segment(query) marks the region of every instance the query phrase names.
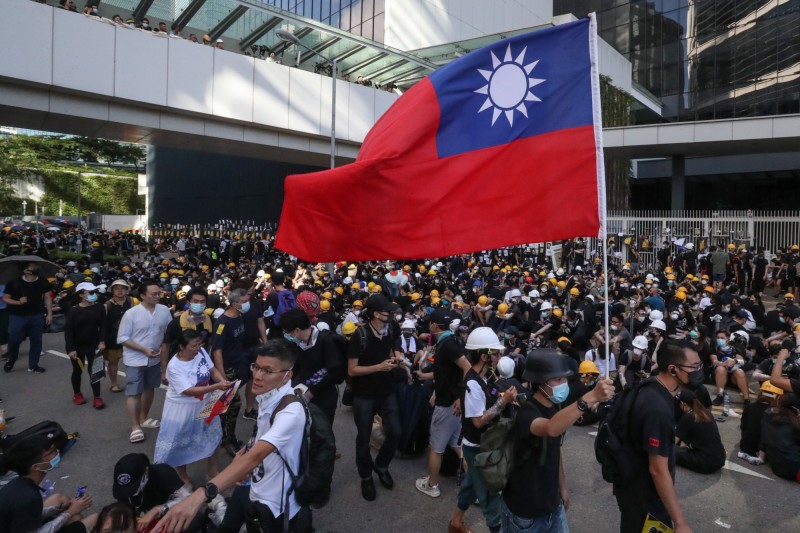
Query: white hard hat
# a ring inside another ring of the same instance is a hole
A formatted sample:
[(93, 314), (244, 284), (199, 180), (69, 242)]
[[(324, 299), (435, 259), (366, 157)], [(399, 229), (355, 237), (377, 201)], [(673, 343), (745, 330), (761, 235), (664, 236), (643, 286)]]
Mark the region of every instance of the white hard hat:
[(259, 277), (263, 277), (265, 276), (265, 272), (264, 270), (260, 270), (257, 272), (257, 276)]
[(547, 279), (551, 279), (555, 278), (555, 274), (553, 272), (549, 272), (547, 275)]
[(216, 280), (215, 285), (219, 288), (223, 288), (224, 286), (224, 282), (221, 280)]
[(515, 365), (514, 360), (506, 356), (504, 356), (499, 359), (497, 366), (497, 370), (501, 378), (507, 379), (512, 377), (514, 373)]
[(189, 292), (190, 291), (192, 287), (188, 285), (183, 285), (185, 286), (181, 287), (181, 290), (185, 292)]
[(648, 341), (646, 337), (641, 335), (634, 337), (632, 344), (635, 348), (643, 349), (646, 349), (648, 346)]
[(694, 244), (690, 242), (688, 243), (686, 243), (685, 248), (688, 250), (692, 250), (694, 248)]
[(562, 276), (564, 273), (564, 269), (562, 268), (558, 268), (556, 272), (557, 277), (558, 276)]
[(346, 284), (352, 284), (353, 282), (353, 278), (349, 276), (345, 278), (344, 277), (343, 283)]
[(217, 289), (217, 288), (216, 284), (212, 283), (208, 285), (206, 290), (209, 291), (216, 291)]
[(662, 320), (663, 318), (663, 313), (657, 309), (653, 309), (649, 314), (649, 319), (652, 321), (658, 320)]
[(171, 279), (170, 284), (176, 285), (179, 284), (179, 281), (177, 277), (175, 277)]
[(531, 291), (530, 290), (529, 297), (532, 298), (538, 298), (540, 297), (540, 293), (536, 290), (535, 289)]
[(515, 288), (510, 291), (509, 292), (509, 298), (520, 297), (522, 295), (520, 290)]
[(749, 335), (746, 331), (740, 330), (739, 330), (732, 333), (732, 337), (740, 337), (742, 342), (747, 343), (749, 342)]
[(100, 271), (98, 267), (92, 267), (91, 270), (93, 273), (98, 274), (99, 274)]
[(654, 320), (649, 326), (655, 329), (658, 329), (665, 332), (666, 331), (666, 327), (664, 322), (663, 321), (659, 319), (660, 320)]
[(504, 347), (500, 342), (495, 332), (490, 327), (478, 327), (471, 332), (468, 337), (465, 346), (467, 350), (494, 349), (503, 351)]
[(551, 310), (552, 308), (552, 304), (549, 302), (546, 301), (542, 303), (540, 307), (540, 311)]
[(328, 323), (323, 321), (319, 321), (321, 322), (317, 322), (316, 327), (319, 331), (330, 331), (330, 327)]
[(401, 326), (401, 329), (415, 329), (416, 325), (414, 321), (409, 319), (405, 319)]
[(77, 264), (73, 261), (69, 261), (66, 265), (68, 267), (75, 267), (76, 265)]

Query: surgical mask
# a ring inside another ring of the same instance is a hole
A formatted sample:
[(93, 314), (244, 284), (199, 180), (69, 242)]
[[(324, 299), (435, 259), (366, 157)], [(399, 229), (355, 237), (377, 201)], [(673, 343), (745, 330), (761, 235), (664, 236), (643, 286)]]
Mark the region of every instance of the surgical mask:
[(637, 321), (641, 323), (642, 323), (645, 321), (646, 317), (645, 315), (638, 315), (636, 318)]
[(395, 320), (399, 322), (402, 320), (403, 316), (402, 314), (396, 314), (395, 316)]
[(786, 323), (786, 321), (784, 317), (779, 317), (779, 322), (782, 323)]
[(284, 333), (283, 335), (285, 340), (286, 340), (292, 343), (299, 343), (300, 341), (299, 339), (293, 336), (288, 333)]
[(634, 355), (641, 356), (643, 351), (641, 350), (643, 349), (635, 348), (633, 350)]
[(702, 369), (701, 369), (688, 373), (688, 382), (685, 386), (690, 390), (694, 391), (700, 388), (703, 384), (705, 380), (705, 375)]
[(98, 295), (93, 293), (88, 295), (87, 294), (86, 300), (87, 302), (94, 303), (97, 301), (98, 297)]
[(690, 338), (694, 340), (698, 339), (700, 336), (698, 331), (692, 330), (689, 334)]
[(680, 316), (678, 312), (674, 312), (670, 314), (671, 319), (673, 320), (677, 320), (679, 317)]
[(616, 325), (612, 325), (614, 324), (610, 325), (610, 330), (612, 331), (616, 331), (620, 328)]
[[(46, 470), (40, 470), (43, 472), (49, 472), (59, 466), (61, 459), (61, 453), (56, 453), (58, 454), (49, 461), (47, 463), (51, 467)], [(39, 464), (43, 464), (45, 463), (41, 463)]]
[(241, 313), (246, 314), (250, 309), (250, 302), (248, 301), (243, 304), (241, 304)]
[(170, 284), (173, 289), (173, 290), (177, 289), (179, 285), (177, 284)]
[(542, 312), (541, 313), (541, 318), (546, 319), (548, 318), (548, 312), (544, 311)]
[(202, 303), (191, 303), (189, 306), (190, 311), (194, 314), (199, 314), (203, 313), (206, 308), (206, 305)]
[(551, 387), (552, 393), (549, 398), (552, 402), (556, 404), (560, 404), (564, 402), (567, 398), (569, 394), (569, 386), (567, 382), (565, 382), (554, 387)]
[(355, 316), (359, 316), (361, 314), (361, 310), (359, 309), (355, 309), (352, 311)]
[(721, 348), (726, 346), (727, 345), (727, 341), (726, 340), (722, 338), (718, 338), (717, 340), (716, 338), (716, 345)]

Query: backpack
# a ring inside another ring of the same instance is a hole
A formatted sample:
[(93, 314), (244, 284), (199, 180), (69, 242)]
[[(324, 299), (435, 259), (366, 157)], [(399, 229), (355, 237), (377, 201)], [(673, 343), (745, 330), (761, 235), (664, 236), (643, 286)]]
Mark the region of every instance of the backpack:
[(599, 426), (594, 446), (596, 460), (600, 463), (603, 479), (610, 483), (617, 484), (629, 482), (641, 473), (644, 463), (640, 449), (635, 445), (630, 433), (630, 418), (633, 405), (640, 390), (654, 380), (646, 378), (634, 386), (624, 390), (615, 397), (611, 409)]
[(0, 443), (1, 454), (10, 454), (19, 446), (21, 446), (32, 437), (37, 436), (46, 436), (59, 451), (63, 457), (77, 441), (79, 437), (78, 433), (67, 434), (61, 425), (54, 421), (47, 420), (34, 425), (14, 435), (4, 435)]
[[(335, 437), (331, 422), (318, 406), (308, 402), (302, 394), (288, 394), (281, 399), (270, 420), (271, 425), (277, 413), (293, 402), (300, 402), (305, 412), (305, 423), (298, 472), (293, 472), (278, 450), (275, 451), (281, 459), (289, 472), (291, 484), (288, 490), (285, 506), (288, 506), (289, 496), (294, 493), (299, 504), (303, 507), (322, 508), (328, 503), (335, 462), (336, 450)], [(284, 519), (288, 521), (288, 510), (284, 509)], [(284, 531), (289, 531), (288, 524), (285, 524)]]
[(286, 312), (296, 307), (296, 303), (294, 293), (288, 289), (277, 292), (278, 302), (277, 308), (273, 317), (273, 323), (277, 326), (279, 323), (281, 316)]
[[(513, 471), (521, 464), (528, 460), (536, 452), (539, 465), (543, 465), (545, 460), (547, 445), (546, 439), (536, 437), (533, 449), (526, 449), (521, 454), (517, 454), (516, 446), (517, 440), (514, 434), (515, 418), (501, 417), (494, 421), (481, 436), (481, 452), (475, 456), (475, 467), (483, 479), (490, 494), (496, 494), (505, 488)], [(531, 402), (526, 402), (532, 406)]]

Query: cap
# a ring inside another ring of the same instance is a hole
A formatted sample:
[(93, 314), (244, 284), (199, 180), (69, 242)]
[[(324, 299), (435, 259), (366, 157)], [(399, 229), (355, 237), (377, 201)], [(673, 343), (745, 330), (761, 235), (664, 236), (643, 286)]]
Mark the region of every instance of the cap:
[(127, 287), (125, 288), (130, 288), (130, 285), (124, 280), (119, 279), (114, 281), (113, 281), (110, 286), (110, 287), (114, 288), (112, 287), (119, 285)]
[(144, 454), (138, 453), (132, 453), (122, 457), (116, 464), (114, 468), (114, 482), (112, 490), (113, 496), (116, 500), (127, 500), (132, 497), (138, 491), (141, 480), (150, 464), (148, 457)]
[(736, 312), (736, 317), (739, 318), (745, 318), (745, 319), (749, 318), (749, 316), (746, 310), (742, 309), (741, 309)]
[(93, 291), (97, 290), (97, 285), (96, 287), (93, 283), (87, 282), (82, 282), (78, 284), (76, 288), (76, 292), (81, 292), (86, 290), (89, 291)]
[(368, 298), (366, 302), (366, 309), (368, 314), (371, 314), (375, 312), (382, 312), (389, 311), (391, 305), (389, 301), (386, 297), (381, 294), (374, 294)]
[(692, 391), (688, 390), (682, 390), (679, 395), (678, 398), (681, 402), (685, 403), (691, 406), (696, 398), (696, 395)]
[(431, 323), (445, 328), (449, 327), (450, 324), (456, 317), (452, 312), (445, 308), (439, 308), (435, 309), (431, 315), (430, 320)]

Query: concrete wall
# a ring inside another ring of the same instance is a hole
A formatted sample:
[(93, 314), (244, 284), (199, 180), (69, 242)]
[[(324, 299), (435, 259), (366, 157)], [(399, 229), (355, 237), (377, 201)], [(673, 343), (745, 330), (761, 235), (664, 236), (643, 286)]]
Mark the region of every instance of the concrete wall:
[(553, 13), (552, 0), (392, 0), (386, 2), (385, 29), (385, 45), (404, 50), (413, 50), (451, 42), (459, 41), (510, 30), (535, 26), (550, 23)]

